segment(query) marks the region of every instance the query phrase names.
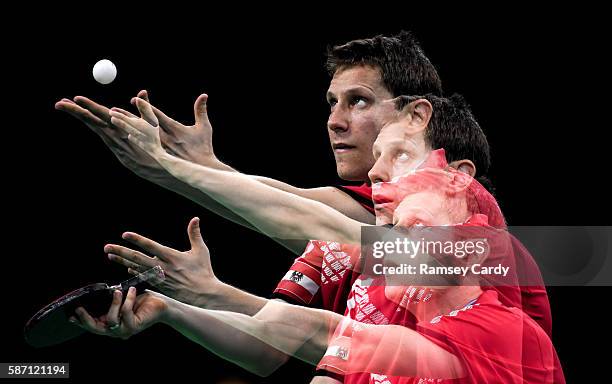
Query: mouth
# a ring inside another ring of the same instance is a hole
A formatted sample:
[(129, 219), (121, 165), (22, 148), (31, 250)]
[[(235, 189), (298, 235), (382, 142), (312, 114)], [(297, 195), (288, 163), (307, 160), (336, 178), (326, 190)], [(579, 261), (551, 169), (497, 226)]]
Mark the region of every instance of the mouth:
[(373, 201), (375, 205), (380, 205), (393, 202), (393, 199), (390, 197), (385, 195), (379, 194), (373, 194), (372, 197)]
[(384, 213), (387, 212), (393, 212), (395, 207), (393, 202), (375, 202), (374, 206), (374, 210), (378, 212)]
[(395, 201), (396, 195), (396, 188), (389, 183), (380, 182), (372, 184), (372, 200), (375, 205), (380, 205), (390, 203)]
[(356, 146), (347, 144), (345, 143), (336, 143), (332, 144), (333, 151), (336, 153), (345, 153), (350, 151), (356, 148)]

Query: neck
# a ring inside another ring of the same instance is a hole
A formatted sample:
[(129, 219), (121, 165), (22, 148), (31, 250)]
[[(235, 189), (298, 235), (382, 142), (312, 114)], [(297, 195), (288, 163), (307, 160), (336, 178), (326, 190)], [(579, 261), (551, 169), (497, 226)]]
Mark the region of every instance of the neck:
[(416, 318), (419, 322), (424, 321), (429, 321), (437, 316), (445, 315), (454, 310), (461, 309), (470, 301), (479, 297), (483, 291), (479, 286), (459, 286), (455, 287), (445, 287), (444, 289), (428, 288), (431, 294), (431, 298), (426, 301), (422, 301), (408, 303), (407, 308)]

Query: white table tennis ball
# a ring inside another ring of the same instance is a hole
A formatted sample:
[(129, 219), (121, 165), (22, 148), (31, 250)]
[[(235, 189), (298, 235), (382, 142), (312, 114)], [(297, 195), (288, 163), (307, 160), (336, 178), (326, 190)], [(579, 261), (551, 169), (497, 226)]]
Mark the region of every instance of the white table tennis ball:
[(92, 71), (94, 79), (98, 82), (102, 84), (108, 84), (112, 82), (115, 78), (117, 74), (117, 70), (115, 65), (109, 60), (104, 59), (97, 62), (94, 66)]

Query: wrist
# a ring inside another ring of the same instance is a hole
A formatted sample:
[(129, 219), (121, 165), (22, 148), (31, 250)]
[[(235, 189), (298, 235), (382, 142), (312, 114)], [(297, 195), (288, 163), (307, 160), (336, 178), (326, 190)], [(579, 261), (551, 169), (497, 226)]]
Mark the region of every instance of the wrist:
[(169, 154), (169, 153), (162, 149), (160, 150), (155, 152), (153, 156), (156, 161), (164, 168), (168, 163), (172, 161), (173, 156)]
[(178, 323), (181, 316), (181, 306), (185, 304), (166, 296), (164, 299), (165, 307), (157, 321), (159, 323), (165, 324), (171, 326)]
[(213, 169), (227, 171), (234, 171), (234, 169), (217, 158), (214, 154), (204, 156), (200, 157), (196, 162), (201, 165)]
[(214, 167), (219, 161), (216, 156), (212, 152), (206, 151), (200, 151), (195, 154), (193, 150), (187, 154), (186, 158), (193, 162), (206, 167)]
[(195, 305), (202, 308), (211, 309), (222, 309), (226, 307), (227, 297), (227, 292), (229, 285), (228, 285), (216, 279), (212, 284), (209, 281), (206, 285), (206, 289), (203, 289), (196, 299), (195, 301), (196, 303)]
[(156, 162), (160, 165), (162, 169), (172, 177), (176, 177), (175, 171), (180, 168), (178, 163), (182, 160), (164, 151), (162, 151), (155, 154), (154, 158)]

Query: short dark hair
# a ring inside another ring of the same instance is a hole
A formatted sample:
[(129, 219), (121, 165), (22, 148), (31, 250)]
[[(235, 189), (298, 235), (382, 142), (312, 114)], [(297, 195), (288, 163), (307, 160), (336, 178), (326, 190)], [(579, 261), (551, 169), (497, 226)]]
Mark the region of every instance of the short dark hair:
[(411, 32), (402, 31), (398, 34), (390, 37), (379, 35), (371, 38), (354, 40), (346, 43), (328, 48), (326, 68), (331, 76), (339, 70), (349, 67), (361, 65), (370, 65), (380, 70), (381, 78), (384, 85), (394, 97), (402, 95), (421, 95), (425, 94), (442, 95), (442, 86), (440, 78), (434, 66), (426, 56)]
[(476, 179), (491, 192), (493, 192), (492, 184), (486, 176), (491, 164), (489, 145), (485, 134), (473, 115), (469, 105), (462, 95), (454, 94), (447, 98), (429, 94), (421, 96), (400, 96), (397, 100), (396, 106), (399, 111), (410, 103), (418, 99), (427, 99), (431, 104), (433, 109), (431, 118), (425, 133), (425, 141), (433, 150), (443, 148), (448, 162), (466, 159), (471, 160), (476, 166)]

